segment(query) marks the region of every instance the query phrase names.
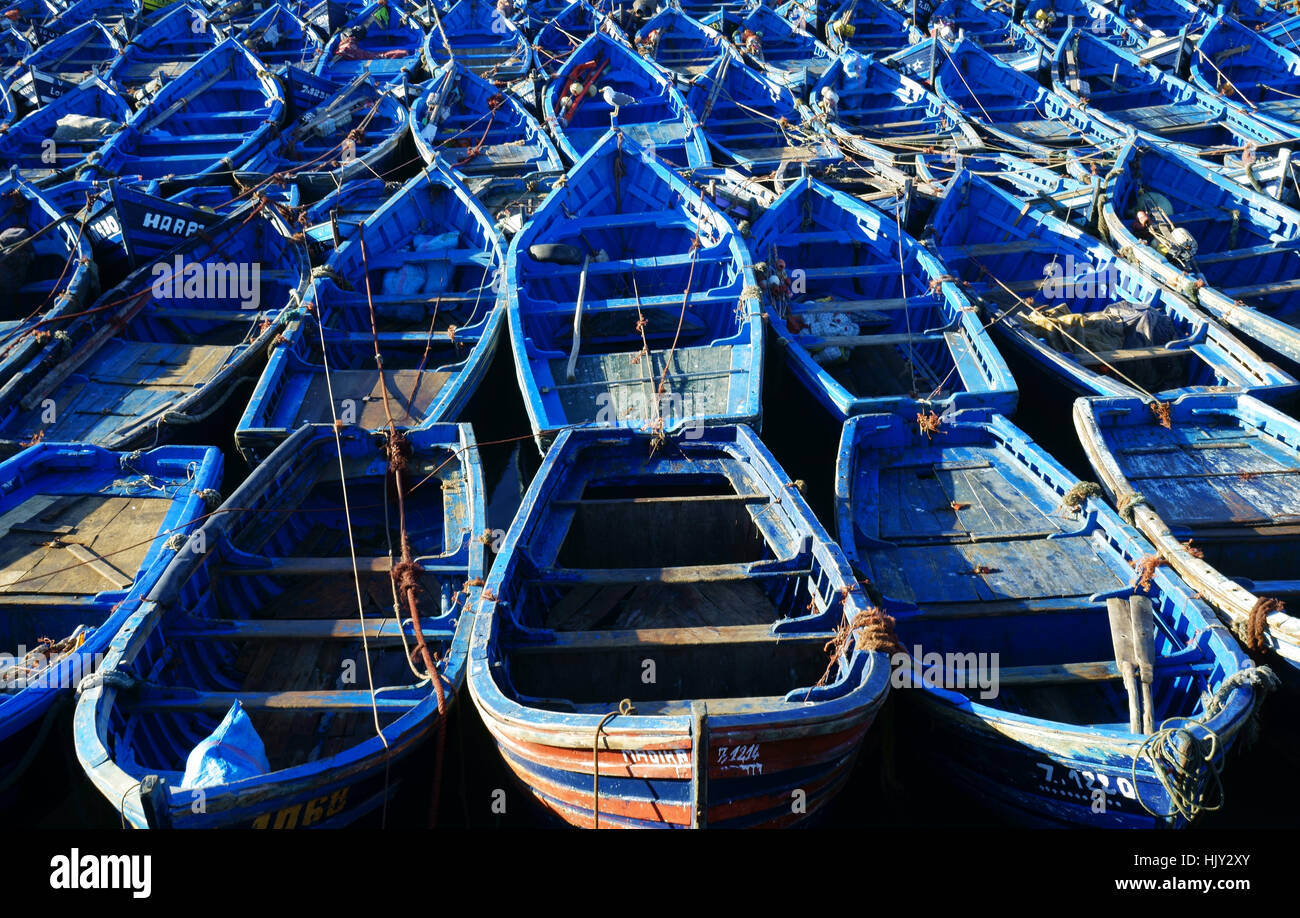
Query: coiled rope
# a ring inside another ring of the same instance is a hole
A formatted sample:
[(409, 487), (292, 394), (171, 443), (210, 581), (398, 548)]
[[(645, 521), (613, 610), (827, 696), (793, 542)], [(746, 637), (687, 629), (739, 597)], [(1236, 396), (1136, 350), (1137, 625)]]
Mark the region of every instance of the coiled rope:
[[(1191, 822), (1204, 812), (1214, 812), (1222, 807), (1224, 799), (1220, 765), (1215, 761), (1222, 749), (1222, 739), (1205, 724), (1223, 710), (1231, 693), (1237, 688), (1249, 684), (1255, 689), (1253, 705), (1247, 721), (1252, 727), (1259, 708), (1268, 694), (1279, 686), (1278, 677), (1267, 667), (1248, 666), (1229, 676), (1204, 703), (1204, 714), (1199, 718), (1174, 717), (1162, 722), (1160, 729), (1147, 736), (1134, 755), (1131, 770), (1131, 777), (1137, 800), (1148, 813), (1159, 818), (1170, 818), (1176, 814)], [(1141, 794), (1137, 776), (1138, 762), (1143, 756), (1147, 758), (1157, 779), (1169, 796), (1171, 809), (1164, 814), (1151, 809)]]

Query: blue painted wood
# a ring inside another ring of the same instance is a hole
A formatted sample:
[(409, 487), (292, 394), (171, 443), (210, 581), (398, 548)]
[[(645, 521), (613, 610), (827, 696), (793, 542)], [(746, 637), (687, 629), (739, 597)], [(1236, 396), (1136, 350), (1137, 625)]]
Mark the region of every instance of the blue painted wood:
[[(105, 119), (104, 126), (107, 131), (115, 130), (131, 118), (132, 109), (114, 88), (100, 78), (91, 78), (75, 89), (20, 119), (0, 136), (0, 166), (6, 169), (17, 167), (21, 176), (29, 180), (53, 183), (62, 178), (71, 178), (77, 168), (109, 139), (107, 135), (79, 138), (66, 136), (68, 132), (58, 130), (58, 121), (70, 115)], [(47, 142), (53, 140), (53, 161), (49, 162), (51, 149)]]
[(486, 79), (510, 82), (525, 78), (531, 66), (532, 52), (524, 31), (487, 0), (459, 0), (444, 14), (434, 14), (434, 25), (426, 33), (423, 54), (427, 69), (432, 73), (452, 58)]
[[(47, 32), (62, 33), (86, 22), (97, 21), (124, 37), (129, 37), (139, 30), (144, 17), (144, 10), (141, 0), (76, 0), (65, 7), (56, 15), (46, 20), (42, 26)], [(166, 10), (165, 6), (160, 8), (155, 6), (158, 11)]]
[[(0, 555), (5, 561), (0, 593), (0, 686), (0, 784), (9, 785), (32, 737), (44, 719), (55, 716), (57, 704), (70, 700), (80, 680), (94, 671), (118, 628), (133, 614), (203, 514), (211, 509), (206, 502), (221, 481), (222, 459), (218, 449), (200, 447), (162, 447), (142, 453), (115, 453), (83, 444), (40, 443), (0, 463)], [(97, 559), (95, 568), (83, 563), (86, 557)]]
[[(929, 26), (943, 42), (952, 43), (961, 35), (1013, 69), (1024, 73), (1037, 74), (1046, 70), (1054, 45), (1047, 42), (1042, 35), (1009, 18), (1001, 9), (981, 0), (945, 0), (936, 6), (929, 20)], [(928, 42), (923, 40), (917, 45), (919, 52), (914, 62), (909, 58), (908, 74), (916, 78), (927, 78), (929, 70)], [(940, 64), (943, 60), (943, 45), (936, 47), (936, 57)]]
[(155, 82), (164, 83), (179, 77), (222, 41), (220, 31), (207, 25), (202, 5), (184, 0), (170, 5), (157, 22), (135, 35), (109, 69), (105, 78), (124, 94), (141, 89), (151, 94), (147, 87)]
[(304, 234), (314, 263), (325, 263), (337, 247), (355, 234), (356, 227), (401, 188), (403, 183), (373, 178), (354, 180), (306, 208), (303, 218)]
[(1183, 0), (1126, 0), (1117, 8), (1136, 29), (1154, 38), (1173, 37), (1186, 27), (1190, 34), (1199, 33), (1212, 15), (1211, 9)]
[(627, 43), (628, 39), (607, 11), (609, 0), (597, 7), (583, 0), (574, 0), (558, 10), (554, 16), (543, 20), (532, 42), (534, 79), (539, 82), (539, 93), (547, 80), (556, 75), (569, 57), (586, 38), (596, 31), (602, 31), (616, 41)]
[(66, 317), (85, 309), (100, 290), (89, 242), (42, 193), (22, 179), (12, 175), (0, 182), (0, 232), (18, 236), (5, 244), (14, 248), (0, 263), (0, 357), (0, 393), (6, 392), (15, 375), (43, 346), (42, 338), (62, 328)]
[(953, 140), (972, 148), (982, 145), (965, 116), (914, 80), (867, 56), (847, 50), (839, 56), (810, 92), (805, 120), (824, 122), (846, 153), (889, 164), (908, 159), (916, 147), (943, 145)]
[(564, 164), (556, 147), (527, 107), (517, 98), (503, 91), (458, 62), (451, 62), (438, 69), (412, 105), (411, 129), (417, 151), (426, 164), (439, 157), (464, 178), (523, 180), (541, 173), (564, 172)]
[[(1022, 199), (967, 171), (954, 180), (930, 219), (932, 233), (929, 243), (948, 271), (961, 279), (965, 291), (983, 305), (986, 319), (999, 342), (1014, 348), (1077, 394), (1175, 397), (1189, 390), (1223, 386), (1238, 387), (1277, 402), (1300, 391), (1300, 383), (1260, 357), (1215, 320), (1117, 256), (1103, 243), (1042, 209), (1026, 208)], [(1114, 346), (1105, 350), (1084, 333), (1082, 324), (1069, 325), (1065, 319), (1031, 321), (1027, 311), (1051, 310), (1064, 305), (1072, 316), (1106, 314), (1130, 328)]]
[[(511, 243), (505, 285), (515, 360), (533, 432), (543, 449), (565, 426), (663, 426), (664, 430), (754, 420), (759, 418), (764, 331), (749, 253), (730, 222), (679, 176), (621, 132), (610, 132), (581, 160)], [(581, 286), (584, 291), (579, 346), (574, 348), (575, 309)]]
[(288, 6), (281, 3), (267, 5), (264, 11), (245, 24), (231, 24), (228, 28), (230, 34), (247, 47), (270, 69), (290, 65), (308, 70), (323, 51), (324, 43), (320, 37), (300, 15)]
[(849, 50), (879, 57), (901, 50), (911, 43), (914, 37), (908, 17), (880, 0), (848, 0), (831, 14), (823, 36), (832, 53), (839, 54)]
[(376, 85), (370, 78), (362, 74), (343, 87), (289, 66), (277, 74), (287, 91), (285, 126), (270, 144), (241, 165), (237, 177), (246, 184), (260, 184), (274, 174), (289, 179), (307, 200), (314, 201), (358, 178), (385, 178), (409, 159), (408, 136), (410, 117), (406, 103), (393, 92)]
[(566, 159), (575, 164), (597, 144), (614, 123), (614, 107), (603, 98), (602, 90), (608, 88), (637, 100), (619, 109), (616, 123), (630, 139), (653, 150), (654, 156), (675, 166), (691, 169), (711, 163), (707, 143), (682, 95), (668, 75), (623, 44), (599, 32), (585, 40), (548, 83), (542, 96), (542, 110), (547, 126)]
[(63, 33), (27, 55), (14, 71), (11, 91), (19, 101), (31, 110), (47, 104), (87, 78), (101, 74), (123, 49), (117, 37), (98, 21), (89, 21)]
[(719, 56), (735, 56), (735, 49), (723, 39), (721, 33), (676, 7), (665, 5), (661, 10), (647, 20), (633, 36), (633, 42), (639, 54), (669, 73), (682, 84), (687, 84), (709, 69)]
[[(1300, 278), (1294, 251), (1300, 244), (1300, 213), (1272, 198), (1249, 189), (1168, 148), (1134, 142), (1125, 146), (1107, 177), (1102, 217), (1115, 245), (1127, 257), (1186, 295), (1227, 325), (1251, 339), (1266, 354), (1282, 359), (1293, 374), (1300, 365)], [(1196, 242), (1195, 256), (1189, 261), (1158, 239), (1136, 228), (1137, 211), (1165, 213), (1174, 228), (1182, 228)]]
[(686, 102), (709, 141), (718, 166), (730, 166), (759, 178), (801, 169), (821, 170), (843, 158), (838, 146), (816, 126), (806, 127), (800, 123), (803, 117), (790, 90), (769, 80), (733, 55), (720, 55), (710, 68), (695, 79), (685, 93)]
[[(1105, 598), (1136, 595), (1134, 563), (1154, 549), (1099, 498), (1087, 498), (1076, 513), (1062, 503), (1077, 480), (1001, 415), (967, 411), (950, 416), (933, 435), (921, 432), (911, 413), (854, 417), (844, 426), (837, 465), (836, 510), (838, 537), (858, 575), (868, 578), (918, 671), (901, 698), (932, 725), (936, 764), (953, 780), (1008, 817), (1040, 824), (1145, 827), (1182, 824), (1146, 755), (1137, 755), (1145, 736), (1129, 732), (1126, 692), (1115, 674)], [(1214, 615), (1169, 568), (1159, 568), (1146, 592), (1155, 610), (1154, 721), (1199, 719), (1204, 725), (1189, 727), (1199, 745), (1215, 734), (1214, 761), (1219, 768), (1259, 699), (1248, 683), (1225, 688), (1220, 711), (1207, 717), (1203, 700), (1250, 663)], [(979, 660), (997, 668), (998, 684), (977, 677)], [(964, 685), (940, 671), (959, 664), (966, 666)], [(1093, 807), (1092, 787), (1105, 789), (1104, 813)], [(1072, 665), (1082, 678), (1046, 676)], [(1193, 775), (1197, 786), (1213, 780), (1204, 766)], [(1028, 667), (1033, 679), (1015, 679), (1019, 667)], [(938, 753), (960, 747), (960, 757)]]
[(0, 393), (0, 441), (9, 451), (36, 438), (96, 443), (111, 448), (128, 448), (154, 442), (207, 417), (230, 397), (240, 380), (256, 375), (265, 353), (302, 300), (310, 271), (306, 252), (273, 209), (260, 203), (249, 205), (151, 263), (144, 264), (120, 284), (101, 295), (85, 313), (51, 325), (56, 335), (42, 342), (38, 352)]
[(924, 396), (940, 406), (992, 407), (1011, 412), (1017, 400), (1016, 384), (963, 292), (949, 281), (943, 265), (905, 232), (900, 232), (897, 220), (811, 178), (802, 178), (790, 186), (756, 221), (749, 239), (771, 328), (796, 375), (838, 420), (854, 414), (892, 410), (897, 403)]
[[(210, 517), (194, 537), (198, 550), (182, 552), (112, 642), (102, 669), (117, 676), (82, 692), (74, 719), (77, 755), (93, 783), (133, 826), (289, 828), (343, 825), (384, 803), (396, 786), (385, 771), (442, 728), (437, 693), (429, 681), (414, 678), (403, 641), (414, 650), (415, 629), (393, 617), (389, 552), (397, 542), (398, 509), (360, 495), (382, 495), (390, 477), (385, 443), (359, 430), (302, 426), (231, 495), (223, 511)], [(468, 425), (439, 425), (409, 434), (404, 533), (423, 572), (418, 574), (421, 626), (450, 708), (463, 681), (469, 626), (485, 567), (484, 485), (475, 441)], [(193, 808), (194, 791), (180, 786), (189, 750), (218, 724), (236, 698), (242, 700), (264, 742), (271, 769), (268, 773), (202, 789), (205, 808)], [(159, 806), (147, 814), (133, 788), (149, 774), (166, 779)], [(130, 673), (145, 674), (150, 686), (128, 693), (112, 680)], [(346, 469), (347, 505), (339, 484), (340, 469)]]
[[(332, 33), (315, 67), (315, 74), (345, 84), (365, 73), (377, 85), (412, 81), (420, 68), (422, 47), (426, 34), (421, 24), (405, 6), (388, 0), (380, 0), (363, 8), (338, 31)], [(376, 56), (348, 59), (340, 54), (340, 45), (347, 34), (363, 55)]]
[(820, 39), (806, 28), (795, 25), (767, 5), (757, 5), (729, 14), (716, 13), (700, 21), (723, 32), (751, 66), (762, 71), (769, 79), (787, 87), (801, 99), (831, 64), (835, 56)]
[[(149, 178), (195, 177), (230, 171), (234, 164), (247, 160), (270, 141), (283, 116), (284, 98), (274, 78), (247, 49), (228, 38), (158, 92), (104, 147), (94, 164), (99, 175), (106, 177), (139, 174)], [(187, 10), (179, 8), (174, 15), (187, 16)]]
[[(330, 256), (324, 276), (315, 279), (306, 301), (312, 309), (285, 332), (286, 344), (274, 351), (236, 429), (236, 444), (252, 465), (259, 463), (295, 428), (308, 423), (332, 423), (336, 418), (372, 431), (387, 428), (390, 415), (397, 427), (416, 430), (459, 417), (489, 367), (506, 318), (498, 305), (506, 246), (488, 214), (456, 177), (440, 163), (427, 167), (358, 226), (356, 236)], [(382, 354), (384, 378), (382, 385), (374, 362), (376, 349)]]
[(1098, 124), (1054, 92), (1044, 87), (1032, 76), (995, 57), (971, 40), (962, 38), (949, 51), (945, 46), (935, 73), (933, 87), (937, 95), (993, 136), (995, 145), (1021, 151), (1028, 158), (1043, 162), (1058, 160), (1065, 149), (1085, 162), (1100, 158), (1096, 148), (1112, 151), (1117, 135)]
[(1205, 147), (1236, 148), (1248, 143), (1272, 144), (1297, 134), (1247, 116), (1224, 101), (1151, 64), (1144, 64), (1135, 54), (1107, 42), (1083, 29), (1075, 29), (1063, 37), (1055, 53), (1052, 77), (1053, 90), (1073, 105), (1087, 105), (1087, 114), (1104, 127), (1120, 134), (1135, 130), (1147, 142), (1180, 147), (1190, 153)]
[(1197, 86), (1220, 97), (1258, 119), (1277, 124), (1281, 130), (1294, 134), (1300, 127), (1300, 54), (1278, 45), (1224, 15), (1210, 22), (1190, 59), (1190, 79)]
[[(1170, 402), (1167, 426), (1138, 398), (1079, 399), (1074, 406), (1075, 426), (1089, 458), (1112, 499), (1130, 501), (1136, 492), (1146, 500), (1134, 508), (1135, 522), (1194, 589), (1209, 602), (1243, 642), (1248, 642), (1253, 608), (1261, 597), (1279, 599), (1292, 608), (1300, 593), (1296, 562), (1300, 557), (1300, 540), (1296, 533), (1300, 504), (1300, 423), (1250, 396), (1230, 392), (1186, 395)], [(1263, 644), (1292, 667), (1300, 667), (1300, 622), (1286, 609), (1268, 614)]]
[(33, 43), (19, 31), (11, 26), (6, 24), (0, 31), (0, 72), (8, 72), (34, 51)]
[[(832, 798), (889, 688), (887, 657), (856, 644), (828, 657), (824, 648), (841, 622), (866, 613), (867, 605), (842, 556), (756, 434), (740, 425), (656, 445), (648, 431), (569, 430), (560, 435), (534, 479), (501, 548), (475, 616), (468, 677), (472, 697), (507, 764), (543, 805), (575, 825), (606, 825), (654, 827), (785, 825), (799, 821)], [(598, 755), (599, 803), (594, 803), (593, 747)], [(793, 789), (802, 788), (807, 808), (791, 807)]]

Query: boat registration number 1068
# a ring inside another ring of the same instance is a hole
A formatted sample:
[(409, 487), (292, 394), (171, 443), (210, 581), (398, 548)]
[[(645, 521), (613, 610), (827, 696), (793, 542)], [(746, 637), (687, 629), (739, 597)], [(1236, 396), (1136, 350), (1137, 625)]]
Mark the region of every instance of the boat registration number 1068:
[(282, 808), (274, 813), (265, 813), (257, 817), (252, 824), (253, 829), (291, 829), (299, 827), (308, 827), (325, 818), (336, 815), (345, 809), (349, 788), (344, 787), (328, 795), (322, 796), (300, 804)]

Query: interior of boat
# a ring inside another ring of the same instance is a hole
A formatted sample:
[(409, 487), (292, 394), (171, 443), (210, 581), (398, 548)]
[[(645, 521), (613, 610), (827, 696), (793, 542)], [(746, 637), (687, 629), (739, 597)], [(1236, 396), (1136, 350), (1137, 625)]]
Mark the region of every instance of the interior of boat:
[(826, 644), (832, 635), (825, 629), (773, 636), (772, 625), (784, 619), (814, 614), (839, 601), (808, 539), (799, 539), (785, 508), (733, 456), (694, 454), (677, 460), (656, 461), (640, 474), (600, 475), (598, 462), (586, 467), (587, 455), (573, 462), (591, 471), (552, 496), (508, 587), (511, 615), (528, 629), (546, 631), (546, 640), (504, 636), (509, 682), (520, 702), (557, 711), (603, 711), (630, 697), (642, 713), (683, 713), (693, 700), (708, 699), (710, 712), (739, 711), (747, 705), (777, 702), (788, 693), (832, 677)]
[(898, 637), (922, 672), (949, 673), (944, 686), (997, 710), (1067, 723), (1128, 729), (1128, 700), (1115, 663), (1106, 596), (1140, 595), (1152, 602), (1155, 634), (1154, 709), (1157, 719), (1199, 713), (1202, 693), (1222, 674), (1212, 655), (1188, 641), (1186, 617), (1176, 601), (1155, 582), (1133, 590), (1138, 574), (1113, 537), (1062, 504), (1064, 487), (1054, 487), (1042, 462), (950, 427), (943, 443), (899, 453), (867, 453), (854, 474), (859, 490), (854, 499), (856, 562), (895, 617)]
[[(403, 640), (397, 621), (410, 618), (390, 575), (399, 540), (397, 504), (378, 438), (373, 449), (347, 445), (348, 507), (345, 511), (332, 433), (320, 434), (230, 521), (216, 548), (186, 581), (138, 657), (135, 667), (148, 674), (150, 688), (119, 699), (114, 715), (118, 759), (178, 781), (190, 750), (215, 728), (238, 699), (264, 741), (272, 770), (327, 758), (376, 735), (376, 719), (386, 727), (432, 694), (406, 662), (414, 640)], [(462, 468), (448, 448), (417, 448), (408, 467), (405, 518), (413, 555), (425, 570), (417, 576), (422, 625), (430, 650), (440, 659), (452, 639), (466, 576), (471, 527), (465, 502), (445, 498), (467, 487)], [(369, 685), (376, 687), (373, 709)], [(360, 575), (354, 576), (353, 551)]]

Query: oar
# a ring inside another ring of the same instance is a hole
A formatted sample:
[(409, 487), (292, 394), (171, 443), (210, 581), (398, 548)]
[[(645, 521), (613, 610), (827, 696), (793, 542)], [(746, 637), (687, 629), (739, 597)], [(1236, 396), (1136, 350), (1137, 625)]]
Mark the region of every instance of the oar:
[(581, 323), (588, 269), (591, 257), (590, 255), (584, 255), (579, 281), (579, 285), (575, 311), (573, 330), (573, 342), (566, 369), (567, 380), (571, 382), (575, 379), (575, 369), (581, 342)]
[(1149, 733), (1154, 732), (1154, 718), (1152, 698), (1152, 689), (1155, 652), (1154, 611), (1150, 599), (1145, 596), (1133, 595), (1129, 601), (1133, 647), (1138, 666), (1142, 684), (1143, 704), (1142, 703), (1144, 732)]
[(1122, 598), (1107, 598), (1107, 607), (1111, 634), (1116, 660), (1129, 701), (1129, 723), (1131, 732), (1138, 733), (1141, 726), (1141, 719), (1133, 654), (1133, 642), (1131, 636), (1130, 610)]

